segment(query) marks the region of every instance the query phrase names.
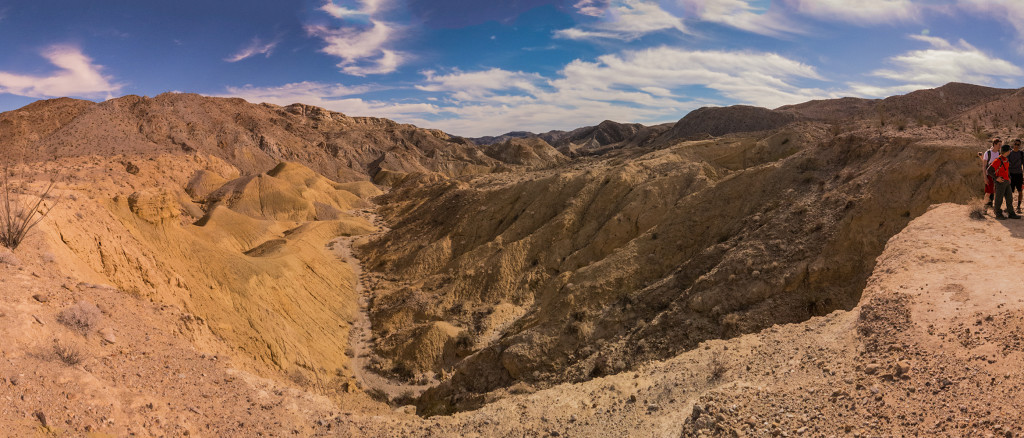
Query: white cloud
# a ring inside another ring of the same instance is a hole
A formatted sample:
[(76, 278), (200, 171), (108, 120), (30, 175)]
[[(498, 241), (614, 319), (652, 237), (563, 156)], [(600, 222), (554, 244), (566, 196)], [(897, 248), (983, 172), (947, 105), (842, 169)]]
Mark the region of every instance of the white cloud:
[(276, 87), (254, 87), (249, 85), (241, 87), (228, 87), (223, 97), (240, 97), (250, 102), (259, 103), (265, 102), (284, 106), (296, 103), (300, 103), (317, 106), (354, 116), (369, 116), (405, 120), (427, 114), (436, 114), (441, 110), (433, 104), (421, 103), (402, 103), (371, 101), (352, 97), (373, 90), (373, 87), (351, 87), (339, 84), (328, 84), (316, 82), (299, 82)]
[(605, 11), (609, 6), (610, 0), (581, 0), (573, 5), (577, 10), (578, 13), (585, 15), (597, 17), (604, 15)]
[(944, 39), (919, 35), (912, 35), (909, 37), (930, 44), (930, 49), (912, 51), (886, 59), (895, 68), (878, 70), (870, 73), (875, 76), (898, 81), (915, 86), (938, 86), (950, 82), (966, 82), (975, 84), (990, 85), (996, 84), (998, 79), (1024, 76), (1024, 70), (1005, 60), (990, 56), (963, 40), (954, 45)]
[(638, 0), (616, 0), (600, 3), (596, 1), (588, 1), (584, 0), (574, 5), (580, 14), (599, 18), (597, 23), (584, 24), (583, 28), (573, 28), (556, 31), (554, 35), (559, 38), (576, 39), (611, 38), (625, 40), (632, 40), (653, 32), (673, 29), (685, 33), (689, 32), (681, 19), (661, 8), (658, 2)]
[(577, 40), (586, 40), (603, 38), (608, 39), (614, 39), (621, 38), (620, 34), (611, 32), (589, 31), (576, 28), (570, 28), (554, 31), (554, 37), (559, 38)]
[(843, 21), (861, 25), (886, 24), (915, 21), (919, 19), (922, 7), (909, 0), (859, 0), (855, 1), (845, 0), (784, 0), (802, 14), (824, 20), (837, 21)]
[(691, 15), (701, 20), (716, 23), (759, 34), (771, 36), (780, 36), (785, 34), (804, 33), (800, 26), (794, 23), (781, 13), (778, 8), (767, 10), (751, 5), (749, 0), (679, 0)]
[(391, 73), (406, 61), (407, 55), (388, 47), (398, 33), (397, 26), (376, 18), (376, 14), (385, 9), (386, 4), (385, 0), (362, 0), (362, 9), (355, 10), (338, 6), (330, 0), (320, 9), (332, 16), (343, 21), (352, 20), (359, 22), (368, 22), (369, 25), (361, 24), (345, 27), (333, 28), (321, 25), (306, 27), (307, 33), (313, 36), (321, 38), (326, 44), (322, 52), (342, 59), (338, 65), (343, 73), (358, 76)]
[(361, 0), (362, 7), (359, 9), (352, 9), (336, 5), (331, 0), (320, 8), (335, 18), (344, 19), (351, 17), (362, 16), (371, 16), (386, 8), (388, 4), (388, 0)]
[[(565, 66), (556, 78), (544, 78), (535, 74), (494, 69), (472, 72), (457, 71), (446, 76), (425, 71), (426, 84), (416, 88), (446, 94), (446, 103), (442, 108), (441, 118), (409, 120), (414, 123), (437, 127), (463, 135), (483, 135), (523, 129), (539, 132), (554, 129), (565, 129), (592, 124), (605, 119), (650, 123), (657, 123), (675, 120), (688, 111), (707, 104), (735, 102), (772, 107), (818, 98), (835, 97), (833, 93), (813, 88), (803, 88), (794, 82), (799, 79), (822, 79), (813, 67), (772, 53), (712, 51), (692, 51), (665, 47), (602, 56), (593, 62), (577, 60)], [(695, 100), (686, 96), (685, 86), (710, 87), (726, 99)]]
[(445, 75), (438, 75), (433, 71), (423, 71), (427, 84), (416, 86), (417, 89), (425, 91), (454, 93), (454, 98), (461, 100), (471, 100), (482, 99), (495, 96), (495, 91), (504, 90), (517, 90), (530, 93), (537, 93), (539, 89), (537, 84), (544, 80), (540, 75), (521, 72), (514, 72), (493, 68), (488, 70), (465, 73), (457, 70), (451, 74)]
[(92, 59), (82, 53), (80, 49), (72, 46), (52, 46), (40, 54), (60, 69), (47, 76), (34, 76), (0, 71), (0, 93), (8, 93), (23, 96), (37, 98), (72, 96), (79, 97), (108, 97), (120, 90), (124, 86), (113, 82), (113, 78), (102, 73), (103, 67), (92, 63)]
[(625, 52), (621, 54), (600, 56), (596, 62), (573, 61), (562, 72), (564, 77), (553, 82), (556, 88), (563, 89), (614, 90), (624, 86), (639, 90), (644, 87), (675, 88), (687, 86), (701, 86), (716, 90), (729, 99), (739, 102), (771, 107), (822, 96), (825, 92), (811, 88), (804, 88), (790, 82), (799, 78), (823, 79), (812, 66), (772, 53), (740, 51), (694, 51), (665, 47)]
[(274, 49), (280, 41), (275, 40), (264, 44), (259, 38), (254, 38), (249, 44), (233, 55), (225, 58), (225, 61), (230, 62), (237, 62), (256, 55), (264, 55), (268, 58), (272, 53)]
[[(423, 82), (414, 87), (421, 95), (414, 99), (390, 102), (365, 100), (357, 96), (376, 89), (309, 82), (265, 88), (247, 86), (227, 89), (227, 95), (240, 97), (253, 102), (268, 102), (283, 105), (299, 102), (323, 107), (348, 114), (384, 117), (424, 127), (439, 128), (457, 135), (480, 136), (519, 130), (539, 132), (555, 129), (569, 129), (609, 119), (626, 122), (657, 123), (674, 121), (690, 110), (707, 105), (738, 103), (772, 107), (822, 98), (839, 97), (835, 93), (815, 88), (806, 88), (800, 82), (807, 80), (823, 80), (814, 67), (773, 53), (742, 51), (700, 51), (662, 47), (604, 55), (591, 62), (579, 60), (569, 63), (554, 76), (547, 77), (534, 73), (493, 68), (476, 71), (456, 70), (442, 74), (435, 71), (423, 71)], [(693, 98), (691, 87), (712, 89), (717, 95), (706, 98)]]

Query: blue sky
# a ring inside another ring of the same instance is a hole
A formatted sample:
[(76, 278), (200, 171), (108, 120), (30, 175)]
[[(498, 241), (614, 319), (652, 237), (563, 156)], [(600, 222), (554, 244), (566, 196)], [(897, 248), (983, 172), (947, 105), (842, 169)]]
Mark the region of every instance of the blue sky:
[(15, 109), (39, 99), (67, 96), (99, 101), (128, 94), (153, 96), (170, 91), (241, 97), (251, 102), (308, 103), (355, 116), (377, 116), (466, 136), (496, 135), (513, 130), (543, 131), (593, 125), (606, 119), (649, 124), (674, 121), (700, 106), (742, 104), (774, 107), (816, 99), (848, 96), (883, 97), (958, 81), (1005, 88), (1020, 88), (1024, 77), (1024, 0), (558, 0), (509, 0), (498, 2), (471, 0), (179, 0), (171, 2), (132, 1), (0, 0), (0, 112)]

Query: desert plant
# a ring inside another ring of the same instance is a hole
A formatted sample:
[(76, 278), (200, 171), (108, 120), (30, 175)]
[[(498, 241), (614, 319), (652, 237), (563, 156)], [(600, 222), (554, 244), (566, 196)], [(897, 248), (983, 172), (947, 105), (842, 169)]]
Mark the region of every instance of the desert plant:
[(10, 181), (10, 169), (5, 167), (0, 189), (0, 235), (0, 244), (13, 250), (17, 248), (31, 230), (45, 218), (60, 199), (55, 200), (49, 208), (44, 208), (43, 202), (48, 198), (55, 185), (56, 179), (51, 180), (35, 201), (23, 201), (12, 197), (13, 187)]
[(724, 363), (720, 358), (716, 357), (710, 363), (709, 373), (711, 381), (717, 381), (721, 379), (725, 374), (728, 370), (727, 366)]
[(969, 210), (969, 218), (977, 220), (981, 220), (985, 218), (986, 209), (987, 207), (983, 198), (978, 198), (973, 200), (968, 204)]
[(77, 348), (70, 344), (63, 343), (58, 340), (55, 340), (53, 346), (54, 353), (60, 361), (69, 366), (73, 366), (78, 364), (82, 361), (83, 357), (82, 353)]
[(83, 300), (61, 311), (57, 317), (58, 322), (84, 335), (88, 334), (99, 322), (101, 318), (101, 310), (94, 304)]

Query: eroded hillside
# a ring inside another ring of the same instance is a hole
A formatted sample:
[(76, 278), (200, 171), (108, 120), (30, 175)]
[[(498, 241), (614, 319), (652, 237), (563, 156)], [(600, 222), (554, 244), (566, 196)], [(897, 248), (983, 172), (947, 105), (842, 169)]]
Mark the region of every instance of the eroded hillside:
[[(646, 361), (671, 357), (708, 339), (726, 338), (854, 306), (884, 242), (933, 203), (971, 199), (978, 170), (971, 157), (979, 146), (967, 134), (941, 131), (904, 134), (894, 131), (879, 137), (871, 129), (834, 135), (827, 125), (804, 123), (771, 133), (676, 143), (660, 149), (638, 149), (550, 171), (426, 183), (411, 179), (380, 200), (393, 231), (362, 248), (370, 268), (383, 274), (372, 310), (375, 331), (382, 337), (378, 344), (396, 375), (451, 374), (451, 379), (426, 394), (419, 405), (431, 414), (482, 405), (490, 392), (521, 382), (540, 385), (582, 380), (631, 369)], [(432, 357), (407, 347), (439, 320), (457, 327), (448, 337), (451, 353)], [(957, 140), (934, 141), (948, 134)]]
[[(179, 94), (119, 98), (99, 104), (68, 99), (40, 102), (0, 116), (0, 142), (30, 164), (15, 167), (18, 197), (31, 198), (51, 175), (59, 175), (61, 202), (29, 243), (1, 263), (14, 292), (0, 304), (0, 332), (12, 337), (5, 374), (22, 366), (38, 366), (42, 392), (3, 414), (20, 425), (36, 424), (33, 411), (50, 396), (68, 397), (55, 378), (87, 382), (91, 397), (74, 403), (95, 428), (112, 433), (174, 434), (205, 429), (212, 435), (238, 430), (388, 436), (532, 435), (554, 431), (583, 433), (640, 430), (642, 435), (717, 434), (749, 429), (762, 434), (816, 425), (823, 435), (860, 428), (814, 418), (761, 425), (772, 413), (748, 384), (775, 388), (777, 401), (799, 415), (839, 399), (866, 411), (874, 406), (814, 392), (800, 404), (777, 369), (801, 366), (800, 377), (818, 389), (856, 381), (860, 392), (875, 375), (856, 361), (923, 364), (940, 369), (960, 362), (928, 362), (924, 348), (899, 355), (878, 346), (912, 342), (880, 328), (889, 321), (908, 331), (901, 302), (868, 280), (911, 260), (893, 254), (875, 263), (889, 239), (936, 202), (965, 202), (977, 195), (980, 136), (1015, 134), (1003, 116), (1020, 103), (1012, 91), (955, 85), (880, 101), (824, 101), (764, 112), (791, 113), (768, 125), (729, 122), (749, 108), (705, 112), (730, 114), (703, 124), (725, 129), (720, 137), (674, 135), (667, 125), (640, 127), (606, 123), (576, 132), (590, 145), (584, 153), (556, 149), (540, 138), (516, 139), (483, 147), (447, 134), (380, 119), (350, 117), (303, 105), (281, 107)], [(207, 396), (199, 378), (147, 399), (119, 384), (123, 380), (157, 393), (152, 368), (164, 359), (187, 380), (194, 372), (224, 382), (241, 372), (245, 382), (230, 387), (247, 401), (223, 393), (191, 406), (173, 400)], [(79, 333), (60, 322), (62, 312), (83, 300), (101, 303), (102, 320), (121, 328), (113, 342), (95, 330)], [(65, 368), (53, 356), (53, 340), (83, 344), (87, 364)], [(899, 423), (909, 433), (940, 432), (943, 421), (916, 417)], [(275, 424), (248, 419), (255, 408), (283, 417)], [(746, 410), (722, 410), (716, 396), (742, 401)], [(887, 111), (908, 105), (916, 110), (895, 124)], [(198, 353), (224, 362), (188, 367)], [(435, 415), (480, 408), (484, 410), (422, 420), (408, 414)], [(21, 389), (7, 377), (0, 385), (16, 397)], [(1015, 411), (985, 417), (1004, 426)], [(119, 296), (128, 301), (127, 312), (110, 311)], [(886, 391), (906, 380), (869, 382)], [(163, 334), (152, 345), (147, 323)], [(939, 378), (923, 371), (919, 385)], [(119, 363), (118, 354), (146, 361)], [(932, 398), (905, 396), (922, 406)], [(42, 290), (53, 300), (32, 298)]]

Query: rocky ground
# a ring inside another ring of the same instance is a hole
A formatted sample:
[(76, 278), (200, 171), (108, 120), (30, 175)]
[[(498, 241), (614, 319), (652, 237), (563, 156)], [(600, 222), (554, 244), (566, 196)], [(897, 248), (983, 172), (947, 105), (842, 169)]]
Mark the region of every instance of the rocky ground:
[[(930, 210), (889, 242), (856, 308), (731, 339), (710, 341), (672, 359), (650, 363), (628, 372), (538, 391), (524, 384), (509, 389), (510, 395), (475, 411), (425, 419), (394, 411), (355, 392), (330, 399), (237, 370), (232, 357), (196, 351), (178, 331), (190, 318), (177, 309), (132, 298), (108, 286), (80, 282), (62, 274), (41, 255), (27, 249), (0, 253), (4, 295), (0, 296), (0, 332), (5, 340), (0, 373), (0, 434), (11, 437), (45, 432), (59, 435), (222, 436), (290, 435), (380, 436), (1024, 436), (1021, 388), (1024, 383), (1024, 297), (1018, 278), (1000, 269), (1024, 249), (1024, 222), (968, 219), (968, 207), (945, 203)], [(95, 303), (99, 313), (86, 330), (59, 322), (61, 314), (80, 302)], [(55, 342), (79, 351), (78, 363), (70, 363), (56, 352)]]
[[(0, 157), (32, 164), (10, 168), (16, 199), (29, 199), (57, 175), (59, 205), (16, 251), (0, 250), (0, 436), (776, 436), (1024, 436), (1019, 390), (1024, 381), (1024, 295), (1008, 264), (1024, 247), (1024, 222), (969, 219), (969, 202), (980, 184), (975, 154), (988, 136), (1015, 137), (1018, 129), (993, 116), (1021, 106), (1020, 92), (954, 84), (879, 101), (820, 101), (787, 108), (804, 121), (760, 133), (734, 119), (722, 137), (681, 138), (643, 127), (628, 140), (610, 143), (568, 159), (540, 140), (488, 152), (462, 138), (379, 119), (352, 117), (302, 105), (280, 107), (173, 93), (151, 99), (129, 96), (98, 104), (67, 99), (40, 102), (0, 116)], [(599, 126), (602, 139), (621, 129), (610, 122)]]

